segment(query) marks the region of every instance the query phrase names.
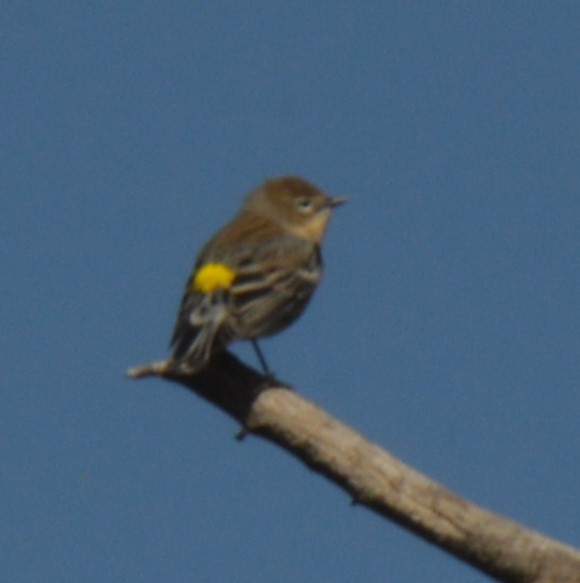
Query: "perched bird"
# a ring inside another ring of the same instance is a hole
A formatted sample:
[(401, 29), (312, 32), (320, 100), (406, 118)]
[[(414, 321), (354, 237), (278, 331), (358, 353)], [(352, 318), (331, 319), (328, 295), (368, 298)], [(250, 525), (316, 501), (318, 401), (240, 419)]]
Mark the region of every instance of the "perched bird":
[(321, 280), (322, 272), (321, 244), (333, 208), (345, 202), (346, 198), (329, 196), (302, 178), (290, 176), (268, 180), (248, 195), (237, 215), (210, 239), (200, 252), (184, 292), (171, 342), (172, 354), (168, 364), (173, 368), (187, 374), (198, 372), (205, 367), (215, 353), (225, 349), (228, 344), (237, 340), (248, 340), (252, 342), (264, 371), (269, 372), (257, 342), (258, 338), (272, 335), (284, 329), (300, 316)]

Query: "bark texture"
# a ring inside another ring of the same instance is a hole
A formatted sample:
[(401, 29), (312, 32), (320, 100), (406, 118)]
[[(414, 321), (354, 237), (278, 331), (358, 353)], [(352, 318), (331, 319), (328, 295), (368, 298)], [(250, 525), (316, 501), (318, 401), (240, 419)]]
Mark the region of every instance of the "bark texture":
[(280, 446), (348, 492), (355, 503), (364, 505), (381, 515), (399, 524), (499, 581), (514, 583), (580, 583), (580, 551), (484, 509), (456, 495), (434, 481), (414, 470), (296, 393), (287, 385), (271, 377), (266, 377), (243, 364), (230, 353), (225, 352), (216, 356), (208, 368), (194, 376), (185, 376), (170, 370), (164, 361), (131, 369), (127, 374), (133, 378), (158, 376), (181, 384), (226, 412), (241, 424), (240, 438), (248, 432), (260, 436)]

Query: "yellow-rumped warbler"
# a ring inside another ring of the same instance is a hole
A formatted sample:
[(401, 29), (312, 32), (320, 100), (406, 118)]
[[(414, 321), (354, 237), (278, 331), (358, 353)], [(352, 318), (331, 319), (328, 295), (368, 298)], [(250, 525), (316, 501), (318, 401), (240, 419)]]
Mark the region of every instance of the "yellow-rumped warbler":
[(313, 185), (298, 177), (290, 176), (268, 180), (248, 195), (238, 214), (206, 244), (199, 254), (183, 295), (171, 343), (173, 352), (168, 365), (184, 373), (194, 373), (206, 366), (212, 356), (236, 340), (251, 340), (264, 370), (268, 370), (256, 340), (283, 330), (301, 315), (321, 279), (322, 265), (320, 246), (333, 208), (345, 202), (345, 197), (329, 197)]

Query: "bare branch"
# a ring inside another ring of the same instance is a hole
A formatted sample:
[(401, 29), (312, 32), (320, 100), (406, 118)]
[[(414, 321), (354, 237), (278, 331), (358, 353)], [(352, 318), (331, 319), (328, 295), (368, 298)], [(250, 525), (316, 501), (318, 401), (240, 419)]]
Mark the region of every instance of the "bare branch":
[(243, 364), (228, 352), (216, 356), (208, 368), (194, 376), (183, 376), (169, 369), (167, 363), (161, 362), (132, 369), (127, 374), (133, 378), (158, 376), (180, 383), (228, 413), (242, 425), (241, 437), (247, 432), (258, 435), (282, 447), (348, 492), (356, 503), (364, 505), (381, 515), (396, 522), (444, 550), (500, 581), (514, 583), (580, 582), (580, 551), (479, 507), (459, 497), (401, 462), (275, 379), (263, 376)]

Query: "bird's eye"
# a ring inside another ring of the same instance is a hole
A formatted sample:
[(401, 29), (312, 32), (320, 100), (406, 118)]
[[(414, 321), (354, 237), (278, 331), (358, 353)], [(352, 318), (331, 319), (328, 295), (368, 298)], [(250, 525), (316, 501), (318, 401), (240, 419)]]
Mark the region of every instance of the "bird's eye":
[(299, 211), (303, 213), (307, 213), (312, 211), (313, 207), (313, 204), (311, 199), (305, 198), (299, 198), (297, 199), (296, 200), (296, 205)]

